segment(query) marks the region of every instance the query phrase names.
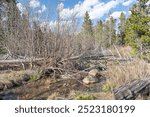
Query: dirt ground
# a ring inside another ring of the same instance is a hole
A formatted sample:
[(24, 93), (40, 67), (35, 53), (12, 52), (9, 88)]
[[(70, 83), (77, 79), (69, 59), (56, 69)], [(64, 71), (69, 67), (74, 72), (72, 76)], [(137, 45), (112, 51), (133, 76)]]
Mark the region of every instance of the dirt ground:
[(123, 63), (116, 62), (109, 64), (107, 64), (107, 69), (99, 71), (100, 75), (99, 77), (98, 75), (98, 82), (91, 84), (86, 85), (83, 83), (83, 79), (89, 74), (89, 71), (83, 72), (81, 71), (83, 70), (72, 72), (65, 72), (60, 69), (52, 70), (54, 69), (46, 70), (46, 74), (44, 71), (44, 77), (38, 78), (38, 75), (42, 73), (38, 70), (34, 70), (12, 71), (2, 71), (0, 74), (0, 99), (5, 100), (13, 100), (11, 99), (18, 100), (48, 100), (46, 99), (53, 100), (60, 100), (58, 99), (64, 100), (68, 99), (72, 100), (79, 99), (85, 99), (110, 100), (114, 99), (114, 94), (113, 89), (124, 85), (132, 80), (137, 79), (141, 79), (145, 77), (146, 76), (150, 76), (150, 65), (147, 63), (143, 61), (135, 61), (131, 62), (121, 62)]
[[(56, 79), (48, 77), (46, 78), (37, 80), (33, 80), (26, 82), (28, 83), (23, 84), (20, 86), (14, 87), (0, 92), (0, 98), (6, 100), (12, 99), (27, 100), (37, 100), (56, 99), (77, 99), (77, 97), (81, 95), (92, 96), (95, 98), (93, 99), (112, 99), (110, 92), (109, 94), (108, 94), (104, 92), (102, 92), (102, 86), (105, 82), (106, 80), (107, 79), (103, 77), (99, 78), (99, 82), (94, 84), (88, 85), (83, 84), (82, 79), (83, 81), (83, 77), (63, 79), (60, 78)], [(105, 95), (107, 94), (107, 96)]]

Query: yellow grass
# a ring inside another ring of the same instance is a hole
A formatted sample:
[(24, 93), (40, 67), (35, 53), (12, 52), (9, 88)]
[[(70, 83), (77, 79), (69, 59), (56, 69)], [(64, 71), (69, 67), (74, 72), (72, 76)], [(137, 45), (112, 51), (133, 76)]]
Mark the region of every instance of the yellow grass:
[(137, 60), (133, 62), (119, 63), (121, 62), (115, 63), (114, 63), (110, 66), (109, 66), (106, 74), (108, 78), (107, 81), (106, 85), (110, 85), (109, 86), (111, 91), (114, 87), (118, 87), (125, 84), (126, 83), (134, 79), (142, 79), (147, 77), (150, 76), (150, 64), (149, 64), (142, 60)]

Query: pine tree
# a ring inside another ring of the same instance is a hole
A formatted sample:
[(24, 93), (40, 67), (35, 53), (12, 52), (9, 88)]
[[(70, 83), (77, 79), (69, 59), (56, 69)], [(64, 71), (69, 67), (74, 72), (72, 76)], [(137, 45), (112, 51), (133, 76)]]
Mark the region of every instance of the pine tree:
[(116, 40), (116, 36), (115, 23), (115, 19), (112, 17), (110, 17), (109, 24), (109, 44), (112, 45)]
[(148, 55), (148, 51), (150, 48), (150, 29), (149, 24), (150, 20), (149, 11), (149, 7), (146, 3), (150, 0), (138, 0), (138, 3), (133, 6), (131, 10), (131, 14), (132, 13), (130, 17), (128, 18), (125, 29), (125, 38), (127, 42), (133, 49), (136, 55), (137, 54), (141, 56), (146, 55), (146, 56)]
[(119, 40), (118, 41), (119, 45), (124, 45), (125, 43), (125, 30), (126, 18), (124, 13), (122, 12), (119, 19), (120, 20), (119, 27), (118, 25), (119, 32), (118, 36)]
[(88, 12), (86, 12), (85, 15), (83, 25), (83, 31), (84, 35), (88, 36), (89, 37), (93, 37), (93, 31), (92, 24), (92, 20), (91, 20)]
[(109, 43), (109, 32), (108, 34), (109, 30), (109, 21), (106, 21), (103, 25), (103, 33), (102, 37), (103, 43), (101, 44), (105, 47), (109, 47), (110, 46)]
[(100, 21), (98, 21), (96, 26), (95, 27), (94, 34), (96, 41), (97, 44), (98, 42), (99, 46), (102, 45), (103, 41), (103, 40), (102, 36), (103, 38), (103, 23), (100, 19)]
[(112, 17), (110, 17), (109, 20), (107, 20), (104, 26), (104, 27), (103, 31), (104, 29), (103, 34), (104, 32), (103, 40), (105, 40), (105, 42), (104, 42), (106, 47), (108, 47), (115, 43), (116, 39), (116, 35), (115, 24), (115, 19)]

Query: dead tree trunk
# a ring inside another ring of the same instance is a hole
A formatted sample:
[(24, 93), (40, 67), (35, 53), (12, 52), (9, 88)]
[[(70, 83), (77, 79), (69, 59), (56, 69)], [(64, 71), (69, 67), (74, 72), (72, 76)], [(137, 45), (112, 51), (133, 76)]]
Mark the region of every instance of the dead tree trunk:
[(150, 95), (150, 78), (145, 78), (147, 79), (137, 79), (130, 82), (116, 89), (114, 89), (113, 94), (114, 92), (114, 96), (116, 100), (135, 100), (140, 94), (142, 98), (145, 99), (149, 97)]

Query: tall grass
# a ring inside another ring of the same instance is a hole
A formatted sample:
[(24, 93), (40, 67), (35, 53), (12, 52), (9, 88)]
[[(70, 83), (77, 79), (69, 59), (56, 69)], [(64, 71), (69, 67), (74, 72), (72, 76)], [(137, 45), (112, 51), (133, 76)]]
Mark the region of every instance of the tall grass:
[(147, 77), (150, 76), (150, 64), (146, 63), (145, 61), (141, 60), (137, 59), (139, 60), (134, 60), (136, 61), (122, 63), (118, 62), (111, 64), (108, 68), (107, 73), (107, 77), (110, 79), (107, 79), (107, 83), (106, 83), (110, 90), (111, 90), (116, 87), (118, 87), (125, 84), (126, 83), (134, 79), (142, 79)]

